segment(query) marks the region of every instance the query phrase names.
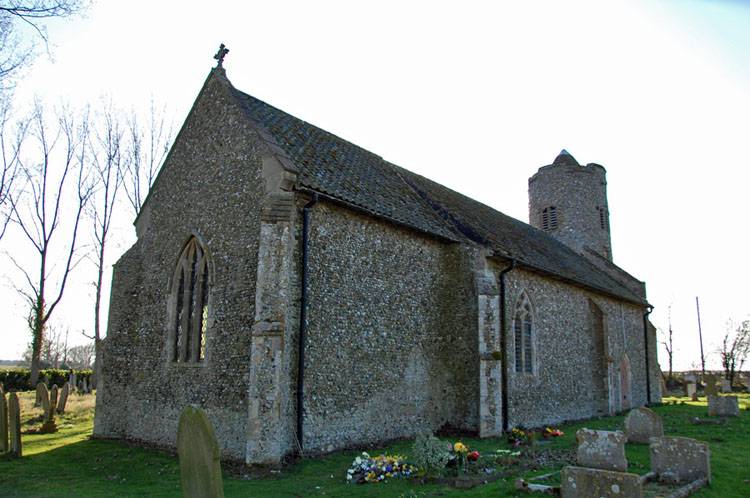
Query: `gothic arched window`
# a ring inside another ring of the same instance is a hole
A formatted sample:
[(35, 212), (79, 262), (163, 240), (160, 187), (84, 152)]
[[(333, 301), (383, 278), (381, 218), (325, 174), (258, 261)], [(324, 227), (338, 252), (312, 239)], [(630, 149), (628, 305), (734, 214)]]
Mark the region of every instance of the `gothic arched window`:
[(550, 206), (542, 209), (542, 226), (543, 230), (548, 231), (554, 230), (558, 228), (558, 221), (556, 207), (554, 206)]
[(533, 373), (534, 350), (533, 343), (533, 315), (530, 302), (526, 293), (522, 293), (517, 302), (513, 317), (514, 344), (515, 352), (515, 372), (520, 373)]
[(196, 363), (202, 361), (205, 355), (205, 340), (208, 317), (209, 287), (209, 268), (207, 252), (196, 238), (192, 237), (185, 246), (179, 258), (172, 283), (170, 306), (169, 355), (170, 361)]

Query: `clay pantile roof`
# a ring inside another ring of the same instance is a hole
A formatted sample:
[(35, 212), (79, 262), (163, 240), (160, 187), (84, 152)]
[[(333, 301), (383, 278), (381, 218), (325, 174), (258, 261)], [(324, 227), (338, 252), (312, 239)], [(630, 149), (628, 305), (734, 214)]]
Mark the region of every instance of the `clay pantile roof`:
[[(635, 294), (597, 268), (584, 257), (544, 232), (421, 176), (388, 162), (381, 157), (244, 93), (234, 90), (253, 124), (268, 133), (299, 170), (297, 188), (314, 191), (362, 210), (423, 232), (456, 242), (471, 242), (490, 248), (497, 256), (514, 259), (523, 266), (635, 303), (645, 304), (644, 297)], [(567, 152), (563, 151), (558, 159), (576, 162)]]

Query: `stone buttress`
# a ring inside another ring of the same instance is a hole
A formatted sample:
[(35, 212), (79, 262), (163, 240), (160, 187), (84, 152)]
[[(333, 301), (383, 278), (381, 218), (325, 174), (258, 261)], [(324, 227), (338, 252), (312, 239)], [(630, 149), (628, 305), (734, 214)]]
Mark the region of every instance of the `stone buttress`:
[(502, 432), (502, 399), (501, 395), (502, 387), (500, 318), (499, 290), (496, 275), (486, 268), (476, 271), (478, 336), (479, 360), (480, 364), (479, 373), (479, 437), (499, 437)]
[(293, 392), (295, 345), (299, 308), (297, 296), (295, 231), (297, 212), (293, 187), (297, 171), (292, 163), (264, 130), (258, 129), (259, 133), (268, 146), (270, 154), (263, 157), (263, 176), (266, 182), (261, 214), (254, 322), (251, 329), (251, 345), (248, 387), (248, 415), (246, 453), (246, 463), (277, 463), (295, 447)]

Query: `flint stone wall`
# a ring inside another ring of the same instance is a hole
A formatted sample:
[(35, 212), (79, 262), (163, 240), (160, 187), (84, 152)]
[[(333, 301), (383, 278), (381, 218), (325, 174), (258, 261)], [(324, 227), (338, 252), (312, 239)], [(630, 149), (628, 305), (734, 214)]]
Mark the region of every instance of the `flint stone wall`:
[[(509, 427), (519, 426), (534, 427), (608, 414), (610, 409), (615, 413), (628, 408), (621, 403), (620, 361), (627, 352), (631, 368), (631, 390), (630, 407), (642, 406), (647, 403), (643, 323), (643, 308), (616, 300), (525, 270), (514, 269), (506, 275), (507, 293), (505, 308), (507, 312), (509, 372)], [(518, 298), (524, 290), (530, 298), (534, 313), (534, 346), (535, 360), (533, 373), (516, 373), (514, 366), (514, 335), (512, 331), (513, 312)], [(597, 354), (597, 331), (592, 322), (591, 302), (602, 311), (604, 324), (604, 356)], [(652, 401), (659, 401), (658, 364), (653, 360), (650, 365), (652, 393)]]
[[(138, 240), (114, 266), (106, 351), (103, 363), (103, 385), (98, 397), (94, 434), (103, 437), (121, 437), (171, 446), (175, 445), (179, 415), (184, 405), (193, 404), (202, 407), (219, 430), (216, 434), (225, 457), (244, 459), (250, 338), (250, 328), (253, 322), (260, 218), (260, 201), (263, 189), (260, 141), (220, 80), (214, 79), (208, 82), (184, 125), (137, 221)], [(209, 315), (204, 362), (191, 364), (168, 362), (166, 348), (167, 306), (175, 265), (185, 243), (195, 234), (210, 253)]]
[(478, 386), (479, 370), (475, 284), (471, 250), (456, 244), (449, 244), (365, 215), (321, 201), (314, 207), (310, 226), (307, 348), (306, 353), (304, 447), (312, 451), (326, 451), (355, 444), (363, 444), (413, 435), (422, 430), (436, 430), (444, 425), (476, 431), (478, 427)]

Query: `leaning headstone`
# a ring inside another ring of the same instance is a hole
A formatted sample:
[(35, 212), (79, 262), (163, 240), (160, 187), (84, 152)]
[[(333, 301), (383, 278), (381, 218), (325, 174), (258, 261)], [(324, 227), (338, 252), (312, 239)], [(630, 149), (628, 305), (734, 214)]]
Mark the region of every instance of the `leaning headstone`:
[(181, 474), (181, 483), (184, 498), (224, 498), (220, 459), (220, 452), (213, 428), (205, 413), (199, 408), (188, 406), (182, 412), (179, 422), (177, 441), (177, 445)]
[(70, 383), (66, 382), (60, 392), (60, 396), (57, 405), (57, 413), (62, 414), (64, 413), (70, 389)]
[(15, 392), (10, 392), (8, 399), (8, 409), (10, 444), (10, 454), (17, 457), (21, 457), (22, 455), (21, 435), (20, 408), (18, 398)]
[(656, 473), (660, 481), (670, 483), (689, 483), (699, 479), (706, 479), (709, 483), (711, 479), (710, 462), (710, 450), (708, 444), (697, 440), (683, 437), (661, 437), (652, 439), (650, 446), (650, 452), (651, 470)]
[(0, 454), (9, 451), (8, 434), (9, 434), (8, 427), (8, 409), (6, 396), (3, 388), (0, 385)]
[(577, 454), (577, 464), (582, 467), (594, 468), (604, 470), (625, 471), (628, 465), (625, 455), (625, 447), (626, 437), (624, 433), (620, 431), (596, 431), (583, 428), (576, 432), (576, 438), (578, 443)]
[(646, 407), (642, 407), (631, 410), (625, 419), (624, 423), (625, 427), (625, 434), (629, 442), (645, 443), (649, 443), (651, 437), (660, 437), (664, 435), (662, 419), (653, 411)]
[(722, 379), (721, 384), (721, 392), (724, 393), (730, 393), (732, 392), (732, 388), (730, 380), (726, 379)]
[(706, 375), (704, 379), (705, 385), (704, 393), (707, 397), (718, 394), (717, 387), (717, 379), (715, 375)]
[(693, 401), (697, 401), (697, 391), (695, 382), (691, 382), (687, 384), (687, 396), (691, 398)]
[(737, 396), (726, 396), (714, 395), (708, 397), (708, 416), (739, 416), (740, 413), (738, 400)]
[(639, 475), (631, 473), (619, 472), (570, 466), (566, 466), (562, 471), (561, 478), (561, 497), (566, 498), (625, 498), (641, 498), (643, 494), (643, 486)]

